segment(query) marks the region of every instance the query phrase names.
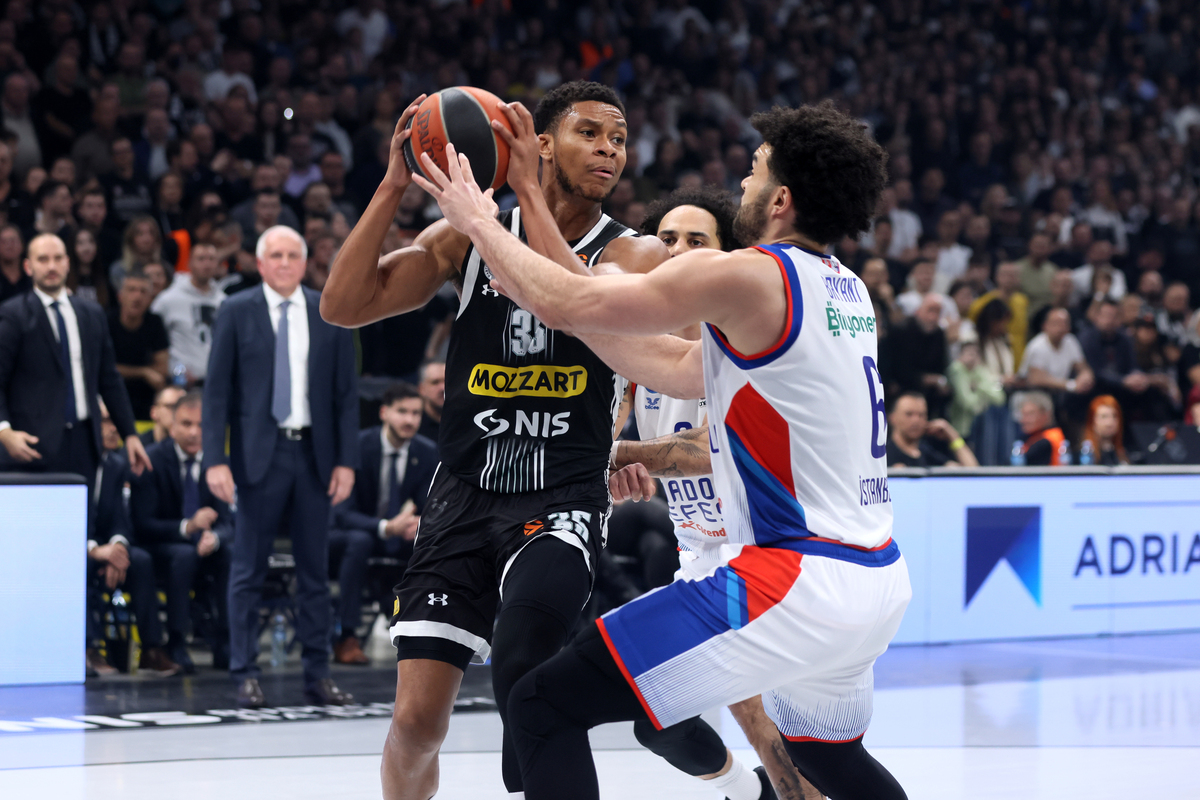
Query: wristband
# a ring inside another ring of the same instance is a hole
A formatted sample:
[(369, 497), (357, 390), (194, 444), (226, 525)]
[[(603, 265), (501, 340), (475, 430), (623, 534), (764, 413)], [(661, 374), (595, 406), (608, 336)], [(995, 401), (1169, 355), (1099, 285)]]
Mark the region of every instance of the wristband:
[(621, 443), (621, 440), (615, 440), (610, 450), (610, 460), (609, 465), (610, 469), (616, 469), (616, 463), (619, 447)]
[(965, 440), (960, 436), (951, 442), (949, 446), (952, 452), (961, 449), (966, 446)]

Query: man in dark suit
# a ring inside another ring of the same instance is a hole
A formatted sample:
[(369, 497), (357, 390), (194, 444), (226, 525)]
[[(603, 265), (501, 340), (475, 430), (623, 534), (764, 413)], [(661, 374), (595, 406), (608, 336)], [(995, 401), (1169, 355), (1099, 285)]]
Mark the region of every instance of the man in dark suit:
[(361, 466), (356, 472), (354, 489), (348, 499), (333, 509), (333, 527), (329, 533), (331, 564), (341, 563), (337, 573), (340, 587), (339, 612), (341, 635), (334, 647), (334, 661), (346, 664), (364, 664), (369, 663), (354, 632), (361, 618), (362, 590), (370, 555), (389, 556), (405, 560), (410, 556), (429, 488), (438, 464), (438, 452), (435, 444), (417, 433), (422, 417), (422, 399), (415, 386), (398, 382), (385, 390), (379, 413), (382, 424), (360, 432)]
[(197, 390), (182, 397), (171, 410), (170, 436), (147, 450), (154, 470), (141, 476), (132, 486), (130, 509), (138, 544), (153, 556), (158, 574), (166, 577), (168, 649), (171, 658), (189, 675), (195, 670), (186, 645), (191, 624), (190, 594), (200, 578), (212, 580), (216, 610), (211, 642), (214, 668), (227, 669), (229, 664), (229, 646), (227, 598), (233, 539), (233, 519), (229, 506), (216, 497), (201, 479), (202, 449), (202, 394)]
[(0, 304), (0, 441), (12, 462), (5, 468), (80, 474), (92, 488), (102, 448), (98, 396), (103, 398), (120, 435), (124, 438), (132, 471), (138, 475), (150, 464), (137, 433), (125, 385), (116, 369), (113, 346), (103, 310), (93, 302), (69, 295), (64, 285), (70, 267), (64, 242), (54, 234), (41, 234), (30, 241), (23, 268), (33, 280), (34, 290)]
[[(358, 463), (358, 401), (352, 334), (325, 322), (318, 312), (319, 294), (299, 285), (306, 268), (307, 248), (297, 232), (281, 225), (264, 231), (255, 250), (263, 287), (237, 294), (223, 303), (216, 319), (203, 402), (203, 444), (206, 481), (216, 497), (232, 505), (237, 487), (236, 531), (230, 580), (231, 675), (239, 682), (238, 703), (244, 707), (262, 707), (266, 702), (257, 678), (258, 620), (261, 592), (274, 540), (285, 520), (289, 520), (297, 580), (297, 634), (302, 643), (306, 695), (313, 704), (345, 704), (353, 699), (337, 687), (329, 676), (330, 598), (328, 576), (328, 527), (330, 508), (350, 496)], [(228, 457), (224, 447), (227, 424), (230, 429)]]
[[(180, 668), (167, 655), (162, 646), (162, 629), (158, 614), (157, 592), (152, 558), (145, 550), (131, 544), (134, 536), (125, 502), (124, 491), (130, 477), (130, 468), (120, 451), (121, 438), (104, 405), (99, 406), (104, 447), (99, 459), (99, 467), (93, 475), (95, 485), (89, 517), (87, 550), (89, 580), (96, 591), (88, 591), (89, 598), (98, 598), (100, 584), (110, 591), (120, 588), (130, 595), (143, 647), (139, 667), (148, 673), (164, 677), (176, 674)], [(108, 675), (114, 671), (92, 646), (102, 633), (94, 628), (93, 615), (89, 614), (87, 661), (89, 672)]]

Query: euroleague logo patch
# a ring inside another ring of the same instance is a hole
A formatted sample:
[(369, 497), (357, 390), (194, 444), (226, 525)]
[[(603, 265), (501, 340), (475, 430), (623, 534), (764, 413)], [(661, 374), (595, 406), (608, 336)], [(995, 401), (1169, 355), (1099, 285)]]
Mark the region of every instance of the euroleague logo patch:
[(544, 522), (540, 520), (533, 520), (535, 521), (528, 522), (524, 524), (524, 535), (528, 537), (533, 535), (543, 530), (545, 526)]

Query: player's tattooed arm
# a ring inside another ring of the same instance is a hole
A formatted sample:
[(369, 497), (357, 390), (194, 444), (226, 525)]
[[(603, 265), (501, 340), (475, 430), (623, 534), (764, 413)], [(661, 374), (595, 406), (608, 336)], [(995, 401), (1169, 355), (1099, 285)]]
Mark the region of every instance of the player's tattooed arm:
[(612, 466), (618, 469), (633, 463), (642, 463), (653, 477), (684, 477), (710, 474), (712, 470), (709, 448), (709, 427), (705, 426), (684, 430), (665, 436), (643, 441), (620, 441), (613, 452)]

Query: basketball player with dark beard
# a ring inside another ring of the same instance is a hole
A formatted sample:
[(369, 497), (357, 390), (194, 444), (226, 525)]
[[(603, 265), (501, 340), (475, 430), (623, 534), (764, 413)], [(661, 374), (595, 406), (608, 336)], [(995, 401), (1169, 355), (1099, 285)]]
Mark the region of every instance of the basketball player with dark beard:
[[(447, 279), (456, 284), (462, 302), (451, 333), (446, 369), (446, 396), (439, 441), (442, 461), (433, 482), (411, 561), (397, 590), (391, 633), (399, 654), (395, 711), (382, 756), (383, 795), (389, 800), (428, 800), (438, 787), (438, 753), (466, 665), (491, 656), (494, 690), (502, 718), (506, 718), (509, 691), (519, 678), (562, 648), (590, 592), (595, 561), (605, 539), (610, 500), (607, 479), (614, 418), (623, 393), (624, 381), (580, 340), (548, 329), (540, 320), (491, 288), (492, 273), (466, 237), (441, 220), (422, 232), (412, 246), (379, 256), (388, 227), (412, 178), (403, 156), (407, 125), (424, 97), (419, 97), (403, 114), (395, 130), (387, 175), (335, 260), (320, 302), (324, 319), (351, 328), (424, 306)], [(543, 200), (534, 213), (548, 213), (571, 250), (571, 269), (586, 270), (603, 261), (620, 262), (626, 271), (648, 271), (669, 257), (658, 238), (642, 237), (602, 213), (600, 204), (613, 192), (624, 166), (627, 130), (622, 103), (613, 90), (596, 83), (572, 82), (547, 93), (534, 112), (543, 175), (539, 184), (519, 181), (513, 187), (521, 203), (539, 191)], [(508, 733), (503, 745), (503, 777), (509, 792), (521, 793), (521, 776)], [(507, 229), (524, 239), (521, 206), (498, 216)], [(647, 496), (655, 490), (643, 466), (631, 470)], [(534, 235), (528, 243), (537, 250), (547, 246)]]

